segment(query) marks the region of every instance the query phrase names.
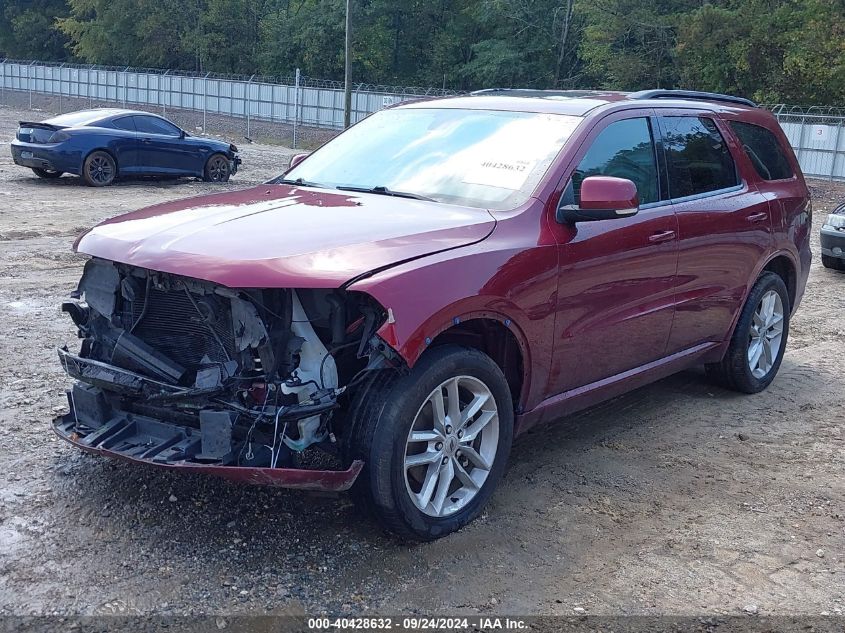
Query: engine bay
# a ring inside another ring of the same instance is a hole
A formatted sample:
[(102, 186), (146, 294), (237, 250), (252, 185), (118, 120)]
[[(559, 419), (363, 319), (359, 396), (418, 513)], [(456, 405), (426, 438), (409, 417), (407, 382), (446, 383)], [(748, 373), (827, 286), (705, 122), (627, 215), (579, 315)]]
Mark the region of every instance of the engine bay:
[(234, 289), (204, 281), (93, 258), (89, 260), (73, 299), (62, 306), (76, 324), (81, 344), (78, 355), (65, 348), (57, 350), (64, 370), (76, 381), (68, 394), (70, 412), (55, 422), (58, 433), (85, 448), (163, 465), (205, 465), (281, 469), (343, 464), (341, 443), (345, 432), (344, 406), (356, 386), (373, 370), (403, 366), (400, 358), (375, 334), (389, 313), (366, 294), (333, 289)]

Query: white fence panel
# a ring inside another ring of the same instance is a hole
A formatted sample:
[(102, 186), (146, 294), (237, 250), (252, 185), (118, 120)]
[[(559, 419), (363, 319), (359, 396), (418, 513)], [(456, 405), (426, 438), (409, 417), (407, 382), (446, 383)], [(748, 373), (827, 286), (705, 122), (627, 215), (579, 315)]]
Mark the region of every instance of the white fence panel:
[[(302, 85), (298, 87), (282, 83), (234, 79), (141, 70), (72, 66), (35, 62), (31, 63), (5, 60), (0, 63), (0, 90), (6, 90), (71, 97), (129, 106), (136, 105), (182, 109), (242, 118), (309, 125), (319, 127), (339, 129), (343, 127), (343, 90), (336, 87)], [(352, 104), (352, 121), (356, 122), (383, 107), (413, 97), (403, 93), (354, 90)]]
[[(216, 77), (172, 71), (159, 71), (2, 60), (0, 64), (0, 92), (12, 91), (28, 93), (31, 106), (33, 94), (58, 95), (61, 110), (64, 97), (88, 100), (89, 104), (109, 104), (158, 108), (165, 114), (168, 108), (201, 112), (205, 115), (221, 115), (246, 119), (247, 131), (254, 120), (337, 129), (342, 129), (344, 121), (344, 91), (339, 83), (304, 79), (302, 85), (281, 81), (277, 83), (261, 78)], [(820, 108), (790, 109), (780, 105), (771, 107), (783, 128), (807, 176), (845, 180), (845, 111)], [(353, 90), (351, 119), (353, 123), (380, 109), (419, 95), (440, 94), (444, 91), (414, 89), (396, 90), (360, 86), (360, 90)]]
[(775, 113), (800, 163), (802, 170), (806, 176), (836, 180), (845, 180), (845, 116), (838, 113), (816, 113), (811, 107), (804, 112), (790, 111), (785, 113), (775, 108)]

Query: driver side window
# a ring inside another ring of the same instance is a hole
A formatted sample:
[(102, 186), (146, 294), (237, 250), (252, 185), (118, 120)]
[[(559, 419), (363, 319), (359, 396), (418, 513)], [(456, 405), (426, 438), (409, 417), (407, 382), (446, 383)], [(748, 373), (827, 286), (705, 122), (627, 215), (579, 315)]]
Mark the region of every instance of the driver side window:
[(156, 117), (146, 116), (135, 116), (134, 120), (137, 131), (143, 134), (155, 134), (176, 137), (180, 136), (181, 130), (168, 122), (162, 119)]
[(580, 203), (580, 187), (584, 179), (590, 176), (602, 175), (628, 179), (636, 184), (641, 204), (656, 202), (660, 199), (655, 149), (650, 123), (647, 118), (635, 118), (618, 121), (611, 124), (598, 135), (572, 175), (570, 184), (574, 204)]

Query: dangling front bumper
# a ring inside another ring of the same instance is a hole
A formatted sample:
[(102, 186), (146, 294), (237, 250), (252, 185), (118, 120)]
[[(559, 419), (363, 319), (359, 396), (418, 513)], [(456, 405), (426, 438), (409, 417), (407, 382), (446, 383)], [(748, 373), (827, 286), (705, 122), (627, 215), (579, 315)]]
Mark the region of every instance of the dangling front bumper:
[(140, 463), (181, 472), (209, 474), (242, 483), (317, 491), (340, 492), (350, 489), (364, 466), (364, 462), (356, 460), (344, 471), (291, 468), (249, 467), (191, 463), (165, 460), (162, 456), (166, 450), (174, 447), (180, 442), (200, 441), (196, 434), (166, 437), (157, 431), (165, 431), (153, 422), (137, 416), (131, 416), (84, 435), (76, 430), (76, 417), (71, 405), (71, 412), (53, 420), (53, 430), (60, 438), (89, 453)]

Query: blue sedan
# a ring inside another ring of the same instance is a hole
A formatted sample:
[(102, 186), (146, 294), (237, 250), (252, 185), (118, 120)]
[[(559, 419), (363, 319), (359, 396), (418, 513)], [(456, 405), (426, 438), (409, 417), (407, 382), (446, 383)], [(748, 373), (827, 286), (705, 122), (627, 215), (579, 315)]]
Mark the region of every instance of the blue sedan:
[(93, 109), (61, 115), (42, 122), (22, 122), (11, 147), (13, 160), (16, 164), (31, 168), (38, 177), (52, 179), (65, 173), (80, 175), (89, 186), (106, 186), (121, 176), (195, 176), (211, 182), (225, 182), (236, 172), (240, 162), (235, 146), (222, 141), (191, 136), (163, 117), (144, 112), (119, 109)]

